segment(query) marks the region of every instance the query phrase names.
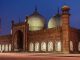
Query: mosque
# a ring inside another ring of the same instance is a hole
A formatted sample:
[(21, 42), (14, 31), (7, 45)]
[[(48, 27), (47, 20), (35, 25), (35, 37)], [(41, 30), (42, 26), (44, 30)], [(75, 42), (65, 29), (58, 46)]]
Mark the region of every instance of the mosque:
[(70, 9), (70, 7), (66, 5), (64, 5), (63, 7), (62, 5), (61, 12), (61, 13), (58, 12), (55, 16), (51, 17), (47, 25), (47, 28), (45, 28), (45, 19), (37, 10), (36, 8), (35, 10), (31, 15), (27, 16), (26, 17), (25, 21), (24, 22), (16, 23), (12, 20), (11, 33), (7, 35), (0, 36), (0, 52), (21, 52), (36, 53), (66, 53), (64, 54), (69, 53), (69, 54), (72, 53), (80, 53), (80, 30), (72, 27), (70, 27), (70, 15), (71, 15), (69, 11)]

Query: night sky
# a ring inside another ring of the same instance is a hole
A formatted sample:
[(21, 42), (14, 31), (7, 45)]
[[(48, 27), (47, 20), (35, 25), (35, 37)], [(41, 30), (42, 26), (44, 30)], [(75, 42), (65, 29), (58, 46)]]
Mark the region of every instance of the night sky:
[(71, 27), (77, 28), (80, 29), (80, 0), (0, 0), (0, 16), (2, 21), (1, 22), (2, 26), (1, 24), (2, 28), (1, 26), (2, 30), (0, 33), (0, 35), (3, 34), (9, 34), (10, 32), (11, 26), (11, 22), (13, 18), (16, 23), (19, 22), (19, 18), (20, 16), (20, 20), (23, 21), (25, 20), (25, 16), (27, 16), (31, 14), (32, 14), (35, 9), (35, 6), (37, 6), (38, 12), (46, 18), (46, 23), (47, 23), (49, 19), (57, 13), (58, 7), (60, 8), (65, 4), (69, 6), (70, 6), (71, 10), (70, 9), (71, 16), (70, 23)]

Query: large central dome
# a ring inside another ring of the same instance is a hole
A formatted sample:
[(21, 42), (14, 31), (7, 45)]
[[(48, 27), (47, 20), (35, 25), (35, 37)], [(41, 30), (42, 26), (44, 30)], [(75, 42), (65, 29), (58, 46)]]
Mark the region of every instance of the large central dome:
[(44, 27), (44, 23), (45, 25), (44, 21), (44, 17), (37, 12), (37, 10), (36, 10), (32, 13), (34, 14), (31, 14), (28, 18), (29, 30), (32, 31), (42, 30)]

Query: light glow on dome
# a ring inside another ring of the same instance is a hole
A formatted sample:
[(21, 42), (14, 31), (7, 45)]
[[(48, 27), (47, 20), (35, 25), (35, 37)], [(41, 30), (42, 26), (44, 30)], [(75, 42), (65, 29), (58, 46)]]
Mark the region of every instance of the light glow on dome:
[(54, 18), (51, 18), (48, 23), (48, 28), (52, 28), (56, 27), (56, 22)]
[(29, 29), (30, 31), (34, 31), (43, 29), (44, 27), (44, 22), (43, 18), (41, 18), (36, 16), (34, 17), (35, 16), (31, 17), (28, 19)]

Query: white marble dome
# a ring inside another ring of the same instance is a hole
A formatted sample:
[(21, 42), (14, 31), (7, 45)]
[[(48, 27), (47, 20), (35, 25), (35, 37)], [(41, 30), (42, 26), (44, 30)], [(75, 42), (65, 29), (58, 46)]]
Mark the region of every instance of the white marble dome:
[(29, 31), (33, 31), (42, 30), (44, 27), (44, 23), (45, 25), (44, 21), (44, 17), (40, 15), (36, 10), (33, 14), (28, 17), (29, 30)]
[(48, 28), (52, 28), (56, 27), (56, 21), (54, 17), (53, 17), (49, 20), (48, 24)]

